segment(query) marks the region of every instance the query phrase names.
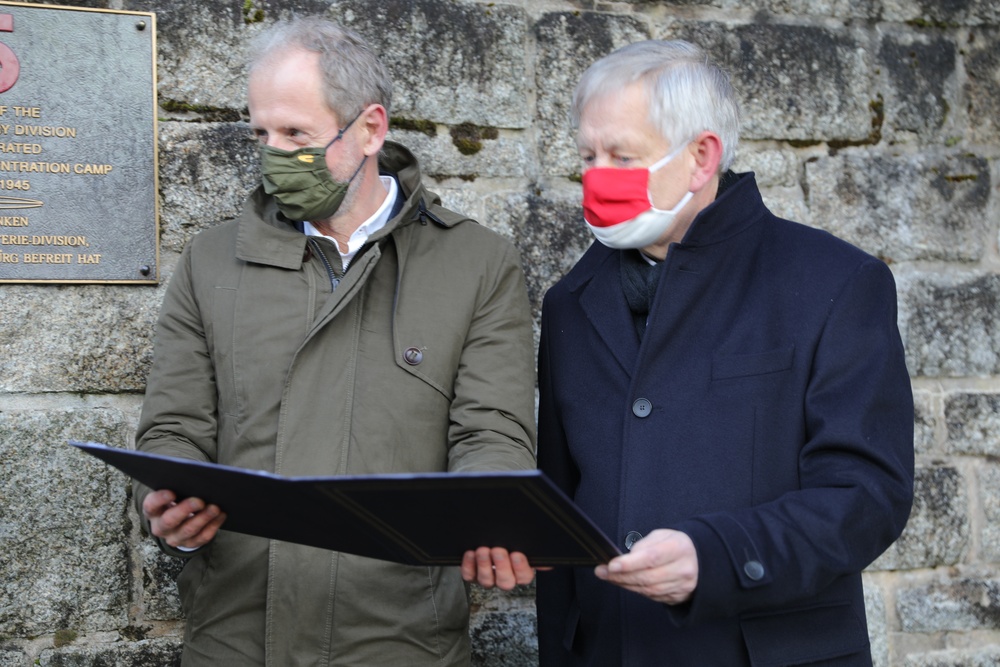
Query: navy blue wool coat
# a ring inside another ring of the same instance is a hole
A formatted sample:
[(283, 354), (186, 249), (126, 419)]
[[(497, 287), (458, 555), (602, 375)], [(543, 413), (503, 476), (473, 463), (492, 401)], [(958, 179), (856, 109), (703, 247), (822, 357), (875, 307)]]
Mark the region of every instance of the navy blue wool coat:
[(620, 252), (595, 244), (544, 299), (539, 366), (540, 398), (538, 464), (624, 551), (626, 534), (669, 527), (689, 534), (697, 549), (700, 579), (692, 600), (674, 608), (597, 580), (590, 568), (562, 568), (538, 575), (537, 600), (541, 667), (572, 665), (712, 667), (871, 664), (860, 572), (899, 536), (911, 511), (913, 476), (913, 403), (897, 322), (896, 291), (887, 265), (826, 232), (777, 218), (764, 206), (752, 174), (743, 174), (698, 216), (681, 243), (672, 246), (663, 266), (643, 339), (638, 338), (620, 283)]

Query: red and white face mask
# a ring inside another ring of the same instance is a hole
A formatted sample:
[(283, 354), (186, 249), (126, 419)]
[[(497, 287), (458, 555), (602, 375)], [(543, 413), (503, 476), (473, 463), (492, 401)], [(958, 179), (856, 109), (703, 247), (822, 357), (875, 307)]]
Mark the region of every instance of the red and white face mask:
[(671, 210), (661, 210), (653, 206), (649, 192), (649, 176), (670, 162), (687, 146), (686, 142), (648, 168), (625, 169), (598, 167), (587, 170), (582, 176), (584, 218), (589, 228), (599, 242), (609, 247), (619, 249), (647, 247), (662, 238), (673, 224), (676, 216), (692, 198), (694, 193), (689, 191)]

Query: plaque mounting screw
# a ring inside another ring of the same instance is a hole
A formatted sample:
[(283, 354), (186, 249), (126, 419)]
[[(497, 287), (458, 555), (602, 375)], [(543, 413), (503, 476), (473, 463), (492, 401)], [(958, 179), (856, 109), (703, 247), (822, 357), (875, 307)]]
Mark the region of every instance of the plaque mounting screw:
[(145, 276), (149, 275), (151, 271), (151, 267), (147, 265), (142, 265), (139, 269), (140, 273)]
[(136, 25), (136, 29), (140, 31), (144, 30), (146, 27), (146, 23), (143, 21), (139, 21)]

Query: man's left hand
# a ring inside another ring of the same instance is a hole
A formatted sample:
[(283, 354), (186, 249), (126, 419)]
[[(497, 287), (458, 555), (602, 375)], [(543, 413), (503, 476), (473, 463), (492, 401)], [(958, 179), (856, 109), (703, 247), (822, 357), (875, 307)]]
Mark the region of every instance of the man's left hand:
[(599, 578), (645, 596), (655, 601), (672, 605), (680, 604), (689, 600), (698, 583), (698, 562), (696, 550), (689, 536), (677, 530), (658, 529), (636, 542), (629, 553), (613, 559), (606, 565), (598, 565), (594, 574)]
[(503, 590), (511, 590), (517, 585), (527, 585), (534, 579), (535, 573), (524, 554), (517, 552), (509, 553), (507, 549), (496, 547), (481, 547), (476, 550), (465, 552), (461, 566), (462, 578), (468, 582), (476, 582), (483, 588), (493, 588), (494, 586)]

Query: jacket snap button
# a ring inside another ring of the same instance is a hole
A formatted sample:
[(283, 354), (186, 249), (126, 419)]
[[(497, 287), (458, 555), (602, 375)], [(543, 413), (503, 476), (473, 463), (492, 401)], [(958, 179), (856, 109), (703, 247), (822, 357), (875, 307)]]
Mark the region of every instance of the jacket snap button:
[(626, 535), (624, 545), (625, 543), (626, 550), (630, 551), (633, 545), (643, 537), (642, 534), (636, 531), (629, 531)]
[(420, 364), (422, 360), (423, 354), (419, 348), (413, 347), (409, 347), (404, 351), (403, 356), (404, 361), (409, 365), (414, 366)]
[(632, 410), (634, 415), (640, 418), (646, 418), (651, 412), (652, 403), (648, 399), (640, 398), (633, 403)]
[(763, 565), (758, 561), (752, 560), (745, 563), (744, 567), (744, 571), (748, 578), (754, 581), (758, 581), (763, 578), (765, 573)]

